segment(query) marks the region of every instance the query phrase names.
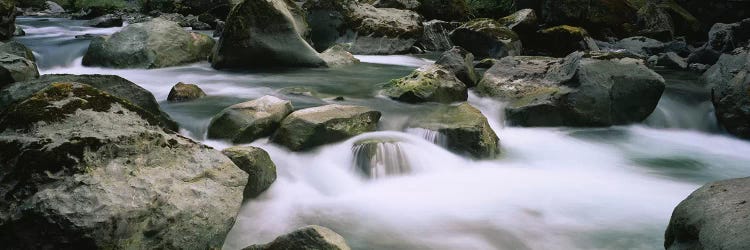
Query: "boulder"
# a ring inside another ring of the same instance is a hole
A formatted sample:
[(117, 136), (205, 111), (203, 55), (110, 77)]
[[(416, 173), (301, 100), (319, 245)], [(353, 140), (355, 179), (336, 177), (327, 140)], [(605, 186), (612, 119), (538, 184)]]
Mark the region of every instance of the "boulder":
[(628, 32), (627, 25), (634, 23), (637, 19), (637, 10), (626, 0), (603, 0), (599, 1), (581, 0), (556, 0), (552, 1), (544, 1), (541, 12), (542, 19), (549, 25), (569, 25), (581, 27), (593, 33), (596, 38), (602, 38), (611, 32), (620, 37), (625, 37)]
[(649, 56), (654, 55), (654, 52), (659, 52), (654, 49), (657, 48), (664, 48), (664, 43), (654, 39), (642, 36), (636, 36), (622, 39), (615, 44), (616, 47), (623, 49), (631, 53), (639, 55), (645, 57)]
[(422, 37), (419, 42), (422, 48), (428, 51), (442, 51), (450, 49), (453, 46), (449, 36), (450, 32), (460, 26), (461, 24), (457, 22), (448, 22), (437, 20), (433, 20), (422, 23), (423, 27), (423, 33)]
[(6, 40), (12, 37), (15, 32), (16, 24), (15, 26), (16, 8), (16, 0), (0, 0), (0, 40)]
[(90, 20), (85, 23), (85, 25), (92, 27), (104, 28), (113, 27), (120, 27), (123, 25), (123, 21), (122, 17), (116, 15), (110, 14), (106, 14), (108, 15), (101, 16)]
[(55, 2), (51, 1), (45, 1), (46, 9), (43, 11), (50, 14), (61, 14), (66, 12), (64, 8)]
[(685, 58), (680, 57), (680, 56), (673, 52), (669, 52), (661, 55), (657, 58), (656, 66), (664, 67), (669, 69), (680, 70), (684, 70), (688, 69), (688, 64)]
[(432, 102), (449, 103), (467, 100), (468, 96), (467, 86), (458, 79), (455, 73), (438, 64), (434, 64), (421, 67), (405, 77), (392, 80), (384, 86), (383, 95), (395, 100), (410, 103)]
[(696, 190), (678, 205), (673, 212), (665, 234), (664, 248), (669, 250), (686, 249), (746, 249), (750, 240), (750, 225), (747, 221), (750, 211), (750, 178), (739, 178), (709, 183)]
[(0, 114), (15, 103), (25, 100), (38, 91), (48, 87), (55, 82), (74, 82), (83, 83), (94, 87), (101, 91), (125, 100), (141, 108), (150, 113), (163, 124), (161, 125), (175, 131), (179, 130), (177, 124), (164, 112), (160, 109), (159, 105), (153, 95), (147, 90), (119, 76), (111, 75), (69, 75), (61, 74), (59, 75), (50, 74), (44, 75), (37, 79), (23, 82), (18, 82), (0, 89)]
[(82, 62), (86, 66), (98, 66), (116, 68), (160, 68), (180, 65), (205, 60), (209, 54), (214, 44), (214, 40), (207, 35), (185, 31), (176, 23), (158, 18), (156, 18), (148, 22), (132, 24), (109, 36), (94, 38), (91, 42)]
[(475, 19), (468, 22), (451, 32), (450, 37), (453, 44), (460, 46), (472, 53), (475, 57), (482, 58), (501, 58), (507, 56), (513, 56), (520, 55), (522, 51), (522, 44), (517, 34), (493, 19), (482, 19)]
[(12, 83), (35, 79), (39, 77), (39, 73), (36, 65), (34, 61), (9, 53), (0, 52), (0, 88), (4, 87)]
[(231, 159), (232, 162), (248, 174), (248, 184), (246, 185), (244, 193), (245, 197), (253, 198), (259, 195), (271, 186), (277, 177), (275, 165), (266, 151), (260, 148), (249, 146), (236, 146), (222, 150), (222, 153)]
[(290, 1), (280, 0), (263, 1), (257, 0), (246, 0), (232, 9), (224, 26), (223, 31), (212, 57), (211, 66), (218, 69), (232, 68), (245, 69), (269, 67), (318, 67), (325, 66), (325, 63), (314, 49), (306, 42), (304, 36), (309, 31), (304, 21), (304, 15), (297, 5)]
[(575, 51), (598, 51), (599, 49), (594, 39), (590, 37), (588, 32), (584, 28), (562, 25), (541, 30), (537, 32), (536, 37), (526, 48), (538, 54), (555, 57), (563, 57)]
[(695, 40), (699, 41), (705, 39), (706, 26), (691, 13), (673, 0), (660, 0), (657, 5), (659, 9), (668, 13), (670, 18), (672, 21), (672, 26), (674, 30), (674, 35), (679, 36), (687, 36), (691, 41)]
[(355, 58), (351, 53), (346, 50), (348, 46), (341, 44), (336, 44), (326, 50), (319, 55), (326, 63), (330, 67), (340, 66), (353, 64), (360, 63), (359, 59)]
[(228, 139), (236, 143), (248, 143), (263, 137), (270, 136), (279, 126), (282, 120), (294, 110), (290, 101), (284, 100), (271, 96), (263, 96), (263, 97), (250, 101), (232, 105), (213, 118), (209, 126), (208, 133), (208, 138), (219, 139)]
[(300, 228), (288, 234), (280, 236), (270, 243), (258, 245), (252, 245), (245, 248), (242, 250), (265, 250), (296, 249), (336, 250), (349, 250), (351, 249), (347, 244), (344, 238), (330, 229), (319, 226), (313, 225)]
[(728, 53), (737, 48), (740, 48), (747, 45), (750, 41), (750, 18), (748, 18), (736, 23), (724, 24), (726, 23), (717, 23), (712, 26), (708, 34), (708, 40), (706, 44), (691, 54), (688, 58), (688, 63), (698, 63), (712, 65), (718, 60), (722, 53)]
[(6, 53), (14, 55), (20, 57), (24, 58), (32, 62), (35, 62), (35, 57), (32, 50), (23, 44), (17, 41), (8, 41), (6, 42), (0, 42), (0, 53)]
[(520, 36), (521, 40), (525, 43), (530, 42), (534, 39), (534, 35), (538, 28), (538, 19), (536, 13), (533, 9), (522, 9), (508, 16), (501, 18), (499, 22), (510, 29)]
[(451, 49), (443, 53), (439, 59), (434, 64), (439, 65), (451, 72), (468, 87), (474, 87), (478, 81), (479, 77), (474, 68), (474, 56), (463, 48), (456, 46)]
[(13, 36), (25, 36), (26, 34), (25, 30), (19, 26), (17, 24), (15, 27), (15, 31), (13, 32)]
[(304, 109), (293, 112), (282, 121), (280, 127), (271, 138), (272, 142), (285, 146), (294, 151), (300, 151), (310, 149), (324, 144), (336, 142), (367, 132), (376, 130), (381, 113), (366, 107), (331, 104), (323, 106)]
[(657, 6), (657, 3), (653, 2), (650, 1), (637, 11), (638, 18), (637, 25), (640, 31), (638, 32), (640, 35), (666, 42), (672, 40), (675, 34), (674, 24), (671, 17), (667, 11)]
[(477, 109), (466, 103), (455, 106), (441, 106), (434, 111), (422, 116), (418, 116), (409, 121), (407, 126), (411, 128), (420, 128), (438, 132), (445, 137), (444, 146), (453, 152), (460, 154), (466, 154), (476, 158), (494, 158), (500, 154), (499, 139), (488, 123), (487, 118)]
[(665, 87), (663, 78), (645, 66), (643, 60), (631, 58), (626, 55), (611, 53), (592, 53), (575, 52), (565, 58), (531, 57), (510, 57), (502, 59), (487, 71), (477, 87), (477, 91), (480, 95), (494, 97), (508, 102), (506, 109), (506, 117), (511, 123), (522, 126), (607, 126), (641, 122), (653, 112)]
[(248, 176), (218, 151), (164, 129), (155, 117), (129, 102), (110, 95), (85, 84), (58, 82), (50, 85), (7, 110), (0, 120), (0, 196), (4, 197), (0, 207), (0, 239), (9, 249), (98, 249), (116, 247), (136, 249), (167, 249), (220, 248), (240, 209)]
[(702, 79), (711, 90), (711, 98), (716, 112), (715, 113), (718, 121), (729, 133), (742, 138), (750, 138), (750, 49), (745, 48), (736, 50), (731, 53), (721, 55), (717, 63), (710, 68), (702, 75)]
[(469, 15), (469, 11), (466, 0), (420, 0), (421, 4), (417, 9), (417, 12), (423, 16), (426, 20), (430, 20), (434, 19), (448, 21), (463, 21), (467, 19)]
[(173, 86), (168, 95), (167, 100), (171, 102), (181, 102), (193, 100), (206, 96), (205, 92), (199, 87), (195, 84), (186, 84), (182, 82), (178, 82), (177, 84)]

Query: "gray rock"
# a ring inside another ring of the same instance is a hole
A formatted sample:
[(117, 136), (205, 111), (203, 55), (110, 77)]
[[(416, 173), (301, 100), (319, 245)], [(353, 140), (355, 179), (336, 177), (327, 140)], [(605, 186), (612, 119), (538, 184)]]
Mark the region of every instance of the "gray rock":
[(640, 36), (636, 36), (622, 39), (615, 44), (616, 47), (624, 49), (631, 53), (643, 56), (650, 56), (655, 54), (653, 52), (659, 53), (658, 51), (654, 51), (654, 48), (663, 48), (664, 44), (657, 40), (651, 38)]
[(27, 47), (23, 44), (17, 41), (8, 41), (4, 42), (0, 42), (0, 53), (6, 53), (14, 55), (20, 57), (24, 58), (32, 62), (35, 62), (35, 57), (32, 50)]
[(433, 20), (422, 23), (423, 27), (423, 35), (419, 43), (420, 43), (425, 50), (432, 51), (442, 51), (450, 49), (453, 46), (449, 36), (450, 32), (460, 26), (461, 24), (457, 22), (447, 22), (439, 20)]
[(712, 66), (698, 63), (691, 63), (693, 64), (689, 64), (688, 67), (690, 71), (703, 74), (704, 73)]
[(750, 178), (741, 178), (708, 183), (692, 193), (676, 207), (671, 217), (668, 228), (666, 229), (664, 247), (669, 250), (690, 249), (746, 249), (750, 240), (750, 223), (747, 223), (747, 219), (750, 214)]
[(178, 23), (182, 27), (189, 27), (195, 30), (210, 30), (212, 29), (211, 25), (199, 20), (197, 16), (191, 15), (184, 16), (180, 14), (176, 13), (170, 13), (166, 14), (163, 14), (158, 17), (160, 18), (174, 22)]
[(291, 102), (271, 96), (263, 96), (263, 97), (250, 101), (232, 105), (213, 118), (209, 126), (208, 133), (208, 138), (221, 139), (229, 139), (236, 143), (248, 143), (260, 138), (271, 135), (279, 126), (282, 120), (293, 111)]
[(39, 73), (36, 65), (34, 61), (10, 53), (0, 52), (0, 88), (4, 87), (12, 83), (35, 79), (39, 77)]
[(275, 165), (266, 151), (260, 148), (249, 146), (237, 146), (222, 150), (223, 154), (230, 158), (233, 163), (248, 174), (248, 182), (244, 192), (245, 197), (253, 198), (259, 195), (270, 187), (276, 179), (277, 175)]
[(136, 249), (203, 249), (220, 248), (240, 209), (248, 176), (218, 151), (197, 143), (159, 126), (158, 120), (149, 113), (123, 100), (100, 91), (88, 85), (75, 83), (55, 83), (12, 107), (0, 119), (0, 190), (0, 196), (5, 197), (0, 205), (0, 240), (10, 249), (97, 249), (115, 246)]
[(13, 32), (13, 36), (25, 36), (26, 34), (25, 30), (20, 27), (21, 26), (16, 25), (15, 27), (15, 31)]
[(416, 117), (409, 121), (408, 127), (415, 128), (421, 128), (438, 132), (445, 137), (445, 147), (454, 152), (460, 154), (466, 154), (475, 158), (494, 158), (500, 154), (499, 139), (488, 123), (487, 118), (477, 109), (466, 103), (455, 106), (441, 106), (434, 111), (425, 115)]
[(417, 9), (418, 13), (428, 20), (435, 19), (449, 21), (465, 21), (469, 16), (469, 9), (466, 0), (420, 0), (420, 5)]
[(324, 144), (337, 142), (363, 133), (376, 130), (381, 113), (366, 107), (332, 104), (323, 106), (304, 109), (293, 112), (282, 121), (280, 127), (271, 138), (272, 142), (285, 146), (294, 151), (300, 151), (310, 149)]
[(15, 26), (16, 8), (16, 1), (12, 0), (0, 0), (0, 40), (6, 40), (11, 38), (15, 32), (16, 24)]
[(123, 25), (123, 21), (122, 17), (111, 14), (106, 14), (108, 15), (101, 16), (90, 20), (85, 23), (85, 25), (92, 27), (104, 28), (113, 27), (120, 27)]
[(674, 25), (671, 17), (667, 11), (657, 6), (657, 4), (653, 2), (648, 2), (638, 10), (638, 21), (637, 23), (640, 35), (666, 42), (672, 40), (675, 33)]
[(507, 56), (513, 56), (520, 55), (522, 51), (522, 44), (517, 34), (500, 23), (491, 19), (475, 19), (468, 22), (451, 32), (450, 37), (452, 42), (457, 46), (461, 46), (473, 54), (476, 58), (501, 58)]
[(514, 31), (515, 33), (519, 35), (524, 44), (532, 42), (535, 37), (535, 33), (538, 29), (538, 19), (536, 13), (533, 9), (522, 9), (508, 16), (502, 18), (498, 21), (503, 25)]
[(343, 237), (329, 229), (321, 226), (312, 225), (300, 228), (288, 234), (280, 236), (273, 241), (269, 243), (261, 245), (252, 245), (245, 248), (242, 250), (280, 250), (303, 249), (328, 250), (350, 250), (350, 248)]
[(181, 102), (193, 100), (207, 96), (202, 89), (195, 84), (187, 84), (180, 82), (173, 86), (168, 95), (167, 100), (171, 102)]
[(420, 1), (416, 0), (378, 0), (371, 4), (377, 8), (391, 8), (400, 9), (415, 10), (421, 5)]
[(742, 138), (750, 138), (750, 53), (750, 49), (742, 48), (721, 56), (717, 63), (705, 72), (702, 77), (707, 86), (711, 88), (711, 98), (716, 111), (716, 116), (719, 122), (729, 133)]
[(688, 64), (685, 58), (680, 57), (680, 56), (673, 52), (669, 52), (663, 54), (658, 57), (656, 64), (656, 66), (659, 66), (664, 67), (670, 69), (680, 70), (684, 70), (688, 69)]
[(441, 56), (434, 64), (439, 65), (451, 72), (468, 87), (474, 87), (478, 81), (479, 77), (474, 68), (474, 56), (463, 48), (456, 46), (448, 51), (444, 52)]
[(506, 108), (506, 118), (512, 123), (523, 126), (608, 126), (642, 121), (652, 113), (658, 102), (665, 87), (663, 78), (659, 75), (646, 67), (641, 59), (630, 58), (625, 55), (609, 53), (588, 53), (576, 52), (562, 59), (543, 57), (512, 57), (504, 58), (487, 71), (477, 87), (477, 92), (482, 95), (494, 97), (509, 102)]
[(532, 42), (528, 43), (527, 49), (532, 50), (538, 54), (555, 57), (563, 57), (576, 51), (598, 51), (599, 49), (597, 44), (585, 29), (578, 27), (562, 25), (541, 30), (537, 32), (536, 37)]
[(433, 64), (422, 67), (414, 71), (409, 75), (402, 78), (392, 80), (384, 86), (382, 94), (396, 100), (409, 103), (436, 102), (445, 103), (449, 103), (467, 100), (468, 97), (467, 86), (459, 80), (453, 72), (440, 65)]
[(215, 41), (207, 35), (185, 31), (176, 23), (158, 18), (156, 18), (148, 22), (132, 24), (109, 36), (94, 38), (83, 58), (83, 66), (99, 66), (117, 68), (158, 68), (174, 66), (205, 60), (213, 47)]
[(45, 12), (52, 14), (58, 14), (65, 13), (65, 9), (55, 2), (51, 1), (46, 1), (45, 3), (46, 7)]
[(319, 55), (326, 63), (330, 67), (340, 66), (354, 64), (361, 62), (356, 58), (349, 52), (347, 50), (348, 46), (341, 44), (336, 44), (326, 50)]
[(750, 40), (750, 18), (739, 22), (727, 24), (721, 23), (717, 23), (713, 25), (708, 34), (709, 41), (702, 47), (692, 53), (688, 58), (688, 63), (698, 63), (712, 65), (717, 62), (722, 53), (729, 53), (735, 49), (747, 45)]

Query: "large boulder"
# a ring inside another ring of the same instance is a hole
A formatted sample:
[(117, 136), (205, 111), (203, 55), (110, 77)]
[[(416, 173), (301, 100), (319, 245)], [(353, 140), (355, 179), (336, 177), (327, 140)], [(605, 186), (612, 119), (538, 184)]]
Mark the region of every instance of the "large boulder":
[(433, 20), (422, 23), (423, 27), (423, 35), (419, 43), (424, 50), (433, 51), (442, 51), (450, 49), (453, 46), (449, 36), (450, 32), (460, 26), (461, 24), (457, 22), (447, 22), (439, 20)]
[(688, 69), (688, 64), (686, 60), (673, 52), (669, 52), (661, 54), (657, 57), (656, 66), (663, 67), (670, 69), (677, 70), (684, 70)]
[(711, 98), (716, 110), (716, 116), (720, 124), (730, 133), (742, 138), (750, 138), (750, 49), (746, 48), (736, 50), (731, 53), (723, 54), (715, 65), (714, 65), (703, 74), (702, 78), (711, 89)]
[(402, 78), (392, 80), (384, 86), (383, 94), (395, 100), (410, 103), (432, 102), (449, 103), (463, 101), (467, 100), (468, 96), (467, 86), (458, 79), (455, 73), (448, 69), (439, 65), (434, 64), (421, 67), (417, 69), (409, 75)]
[(304, 15), (301, 9), (293, 2), (284, 0), (246, 0), (232, 9), (226, 22), (220, 39), (212, 56), (212, 67), (219, 69), (228, 68), (236, 68), (243, 69), (267, 67), (318, 67), (325, 66), (325, 62), (320, 58), (318, 54), (307, 42), (304, 37), (308, 31), (304, 19)]
[(750, 178), (740, 178), (708, 183), (692, 193), (676, 207), (671, 217), (668, 228), (666, 229), (664, 247), (670, 250), (693, 249), (746, 249), (750, 241), (750, 224), (747, 220), (750, 215)]
[(220, 248), (240, 209), (248, 176), (220, 152), (164, 129), (155, 117), (129, 102), (84, 84), (59, 82), (50, 85), (4, 112), (0, 121), (0, 201), (0, 239), (8, 249), (99, 249), (112, 247), (138, 249), (203, 249)]
[(207, 96), (200, 87), (195, 84), (186, 84), (182, 82), (179, 82), (173, 86), (168, 95), (167, 100), (171, 102), (181, 102), (194, 100), (200, 98)]
[(0, 52), (0, 88), (1, 88), (13, 83), (34, 79), (39, 77), (39, 73), (35, 61), (9, 53)]
[(544, 1), (541, 13), (542, 19), (549, 25), (570, 25), (582, 27), (591, 32), (596, 37), (603, 37), (613, 33), (616, 35), (623, 36), (628, 33), (627, 25), (635, 22), (637, 18), (637, 9), (632, 6), (627, 0), (601, 0), (597, 1), (583, 0), (555, 0), (553, 1)]
[(748, 18), (736, 23), (731, 23), (727, 24), (723, 23), (717, 23), (712, 26), (708, 34), (708, 40), (706, 44), (695, 51), (688, 57), (688, 63), (698, 63), (712, 65), (718, 60), (722, 53), (728, 53), (737, 48), (740, 48), (749, 44), (750, 40), (750, 18)]
[(228, 139), (236, 143), (248, 143), (263, 137), (270, 136), (279, 126), (282, 120), (294, 110), (290, 101), (284, 100), (271, 96), (263, 96), (263, 97), (250, 101), (232, 105), (213, 118), (209, 126), (208, 133), (208, 138), (219, 139)]
[(555, 57), (563, 57), (575, 51), (597, 51), (599, 50), (598, 46), (594, 40), (584, 28), (562, 25), (540, 30), (538, 31), (535, 39), (526, 46), (527, 50), (532, 51), (536, 54)]
[(522, 51), (522, 44), (520, 39), (517, 34), (510, 29), (495, 20), (483, 18), (481, 19), (475, 19), (468, 22), (451, 32), (450, 37), (453, 44), (463, 47), (474, 55), (479, 58), (501, 58), (507, 56), (513, 56), (520, 55)]
[(271, 137), (271, 141), (284, 146), (294, 151), (300, 151), (310, 149), (324, 144), (336, 142), (367, 132), (376, 130), (381, 113), (366, 107), (331, 104), (323, 106), (304, 109), (293, 112), (284, 119), (275, 134)]
[(477, 84), (479, 77), (474, 68), (474, 56), (463, 48), (456, 46), (442, 54), (440, 58), (434, 64), (439, 65), (451, 72), (468, 87), (473, 87)]
[(82, 62), (86, 66), (97, 66), (117, 68), (158, 68), (174, 66), (206, 60), (214, 44), (214, 40), (209, 36), (203, 34), (186, 31), (176, 23), (158, 18), (156, 18), (148, 22), (132, 24), (109, 36), (99, 37), (92, 40)]
[(276, 166), (266, 151), (260, 148), (249, 146), (237, 146), (222, 150), (222, 153), (231, 159), (231, 161), (248, 174), (248, 183), (245, 189), (245, 197), (256, 197), (269, 188), (276, 179), (277, 175), (276, 170)]
[(665, 87), (663, 78), (645, 66), (643, 60), (631, 58), (619, 54), (607, 53), (591, 53), (575, 52), (565, 58), (529, 57), (513, 57), (503, 58), (485, 73), (477, 88), (478, 94), (494, 97), (509, 102), (506, 108), (506, 118), (513, 124), (524, 126), (606, 126), (639, 122), (643, 120), (653, 112)]
[(14, 35), (16, 27), (15, 23), (16, 11), (16, 2), (18, 1), (12, 0), (0, 0), (0, 40), (6, 40), (10, 38)]
[(54, 75), (44, 75), (37, 79), (23, 82), (18, 82), (0, 89), (0, 113), (12, 106), (15, 103), (25, 100), (36, 92), (48, 87), (55, 82), (75, 82), (87, 84), (116, 97), (126, 100), (150, 113), (160, 121), (163, 126), (177, 132), (178, 127), (176, 123), (164, 112), (160, 108), (158, 103), (152, 94), (147, 90), (119, 76), (111, 75), (68, 75), (64, 74)]
[(421, 0), (421, 5), (416, 9), (426, 20), (430, 20), (434, 19), (448, 21), (463, 21), (469, 17), (469, 10), (465, 0)]
[(425, 115), (416, 117), (409, 121), (407, 126), (411, 128), (420, 128), (438, 132), (445, 138), (444, 141), (446, 148), (458, 154), (466, 154), (475, 158), (492, 158), (500, 154), (499, 139), (488, 123), (487, 118), (477, 109), (466, 103), (455, 106), (441, 106), (434, 111)]
[(288, 234), (280, 236), (271, 242), (266, 244), (252, 245), (242, 249), (244, 250), (261, 250), (304, 249), (327, 250), (351, 250), (344, 238), (335, 232), (327, 228), (319, 226), (313, 225), (300, 228)]

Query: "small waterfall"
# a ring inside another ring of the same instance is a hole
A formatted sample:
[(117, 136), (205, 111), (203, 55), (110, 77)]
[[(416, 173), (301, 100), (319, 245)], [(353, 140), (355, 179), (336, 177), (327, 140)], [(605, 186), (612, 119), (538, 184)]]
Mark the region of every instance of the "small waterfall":
[(407, 133), (416, 135), (428, 141), (445, 148), (447, 145), (447, 137), (443, 134), (438, 131), (421, 128), (407, 128), (406, 131)]
[(352, 149), (354, 156), (354, 163), (355, 167), (359, 172), (372, 179), (382, 178), (387, 176), (402, 175), (412, 172), (405, 154), (397, 141), (380, 141), (372, 140), (355, 143)]

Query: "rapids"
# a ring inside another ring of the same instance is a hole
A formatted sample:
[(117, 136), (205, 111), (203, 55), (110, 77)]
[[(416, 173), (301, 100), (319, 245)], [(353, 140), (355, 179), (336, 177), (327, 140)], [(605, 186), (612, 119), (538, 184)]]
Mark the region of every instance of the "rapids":
[[(376, 95), (380, 85), (432, 61), (414, 56), (358, 56), (363, 63), (342, 68), (322, 69), (277, 69), (253, 72), (214, 71), (206, 62), (178, 67), (150, 70), (90, 68), (80, 64), (90, 40), (74, 36), (88, 34), (100, 35), (116, 32), (119, 28), (96, 29), (82, 26), (82, 21), (22, 17), (17, 20), (28, 36), (14, 38), (35, 50), (41, 74), (116, 74), (132, 81), (153, 93), (165, 111), (178, 122), (184, 135), (220, 149), (230, 146), (229, 142), (206, 140), (206, 130), (212, 116), (230, 105), (269, 94), (292, 100), (296, 109), (334, 102), (368, 106), (383, 112), (379, 132), (368, 133), (305, 153), (292, 153), (263, 139), (253, 143), (269, 152), (278, 169), (278, 179), (264, 194), (245, 204), (225, 243), (224, 249), (240, 249), (252, 243), (263, 243), (303, 225), (316, 224), (331, 228), (343, 236), (354, 249), (662, 249), (664, 231), (674, 207), (692, 191), (706, 182), (750, 175), (750, 143), (726, 135), (716, 123), (708, 94), (694, 73), (660, 71), (667, 80), (667, 89), (656, 110), (643, 124), (605, 128), (523, 128), (506, 126), (502, 118), (503, 103), (470, 95), (469, 102), (483, 112), (500, 138), (503, 156), (496, 160), (476, 161), (443, 150), (439, 133), (404, 128), (409, 116), (434, 109), (434, 104), (413, 105), (396, 102)], [(357, 141), (384, 139), (398, 141), (393, 145), (384, 145), (375, 164), (405, 164), (403, 173), (369, 178), (356, 168)], [(167, 103), (166, 98), (171, 87), (179, 81), (199, 84), (209, 97), (186, 103)], [(296, 94), (300, 90), (313, 93), (314, 97)]]

